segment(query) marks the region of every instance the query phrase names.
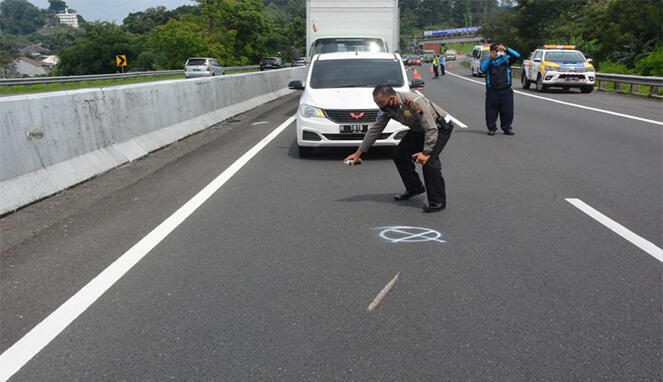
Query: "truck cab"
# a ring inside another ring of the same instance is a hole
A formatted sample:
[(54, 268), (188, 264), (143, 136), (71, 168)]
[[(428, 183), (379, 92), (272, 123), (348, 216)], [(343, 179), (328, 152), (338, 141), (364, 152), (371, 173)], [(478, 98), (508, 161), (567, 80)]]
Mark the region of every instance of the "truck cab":
[(551, 87), (559, 87), (564, 89), (579, 88), (582, 93), (590, 93), (594, 87), (596, 74), (591, 59), (587, 59), (574, 45), (546, 45), (533, 51), (527, 59), (523, 61), (521, 72), (521, 84), (524, 89), (528, 89), (534, 83), (537, 91), (544, 92)]

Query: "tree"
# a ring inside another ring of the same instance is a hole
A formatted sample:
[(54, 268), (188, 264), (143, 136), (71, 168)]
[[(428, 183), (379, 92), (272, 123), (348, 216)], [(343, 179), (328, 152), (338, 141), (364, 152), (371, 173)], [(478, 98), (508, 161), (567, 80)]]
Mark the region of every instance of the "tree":
[(190, 16), (179, 20), (170, 20), (167, 24), (155, 27), (149, 34), (149, 43), (155, 58), (156, 66), (163, 69), (171, 69), (182, 68), (187, 59), (191, 57), (214, 57), (223, 65), (230, 65), (234, 63), (232, 50), (234, 39), (219, 39), (217, 34), (210, 34), (201, 19)]
[(32, 33), (45, 24), (45, 16), (41, 10), (26, 0), (3, 0), (0, 4), (0, 29), (2, 33), (19, 34), (27, 34)]
[(48, 10), (50, 10), (56, 13), (64, 12), (67, 7), (66, 1), (62, 0), (49, 0), (49, 6)]
[(76, 38), (74, 44), (62, 50), (59, 55), (61, 61), (56, 67), (56, 74), (63, 75), (96, 74), (113, 73), (117, 71), (115, 55), (126, 54), (129, 64), (129, 69), (136, 66), (135, 60), (145, 47), (145, 38), (130, 33), (115, 24), (106, 22), (95, 22), (83, 24), (84, 33)]

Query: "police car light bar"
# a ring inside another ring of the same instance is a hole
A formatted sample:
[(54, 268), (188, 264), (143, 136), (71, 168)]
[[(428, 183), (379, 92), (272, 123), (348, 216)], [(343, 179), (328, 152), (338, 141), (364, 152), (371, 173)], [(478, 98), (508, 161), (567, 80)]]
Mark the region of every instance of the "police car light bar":
[(574, 45), (543, 45), (543, 48), (546, 49), (576, 49), (576, 46)]

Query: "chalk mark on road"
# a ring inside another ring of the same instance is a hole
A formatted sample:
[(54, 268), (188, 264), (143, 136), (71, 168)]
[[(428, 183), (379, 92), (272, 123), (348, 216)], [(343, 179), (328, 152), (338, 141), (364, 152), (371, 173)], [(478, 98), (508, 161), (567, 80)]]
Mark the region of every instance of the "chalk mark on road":
[(380, 227), (375, 229), (382, 229), (379, 235), (382, 238), (393, 243), (408, 242), (406, 243), (418, 242), (437, 241), (435, 242), (445, 243), (445, 241), (440, 239), (442, 233), (431, 229), (419, 227), (401, 226), (392, 226), (390, 227)]

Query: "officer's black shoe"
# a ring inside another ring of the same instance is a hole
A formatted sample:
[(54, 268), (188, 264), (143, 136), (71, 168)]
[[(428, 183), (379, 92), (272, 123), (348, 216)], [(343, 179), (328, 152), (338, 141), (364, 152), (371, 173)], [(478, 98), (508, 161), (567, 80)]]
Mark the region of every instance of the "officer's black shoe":
[(438, 212), (445, 209), (446, 207), (446, 203), (429, 203), (429, 204), (423, 207), (423, 211), (427, 213)]
[(489, 130), (488, 133), (489, 136), (494, 136), (495, 134), (495, 130)]
[(508, 130), (504, 131), (504, 135), (508, 135), (511, 136), (515, 135), (515, 132), (514, 131), (510, 129), (511, 130)]
[(407, 191), (403, 193), (395, 195), (394, 196), (394, 200), (397, 201), (405, 201), (417, 195), (421, 194), (425, 192), (425, 189), (422, 188), (422, 189), (414, 191)]

